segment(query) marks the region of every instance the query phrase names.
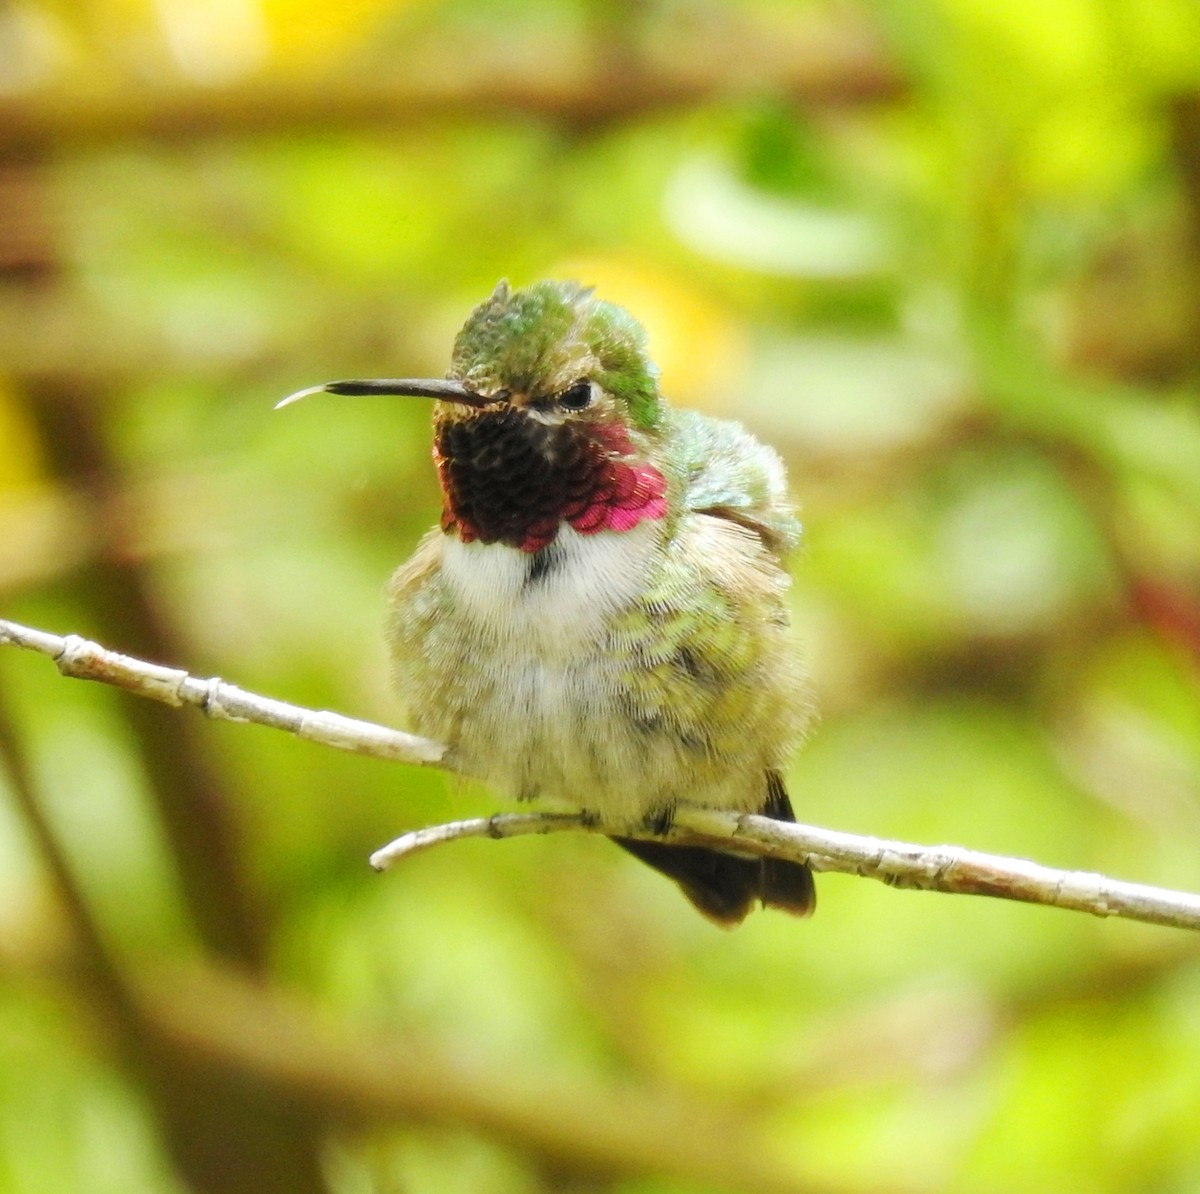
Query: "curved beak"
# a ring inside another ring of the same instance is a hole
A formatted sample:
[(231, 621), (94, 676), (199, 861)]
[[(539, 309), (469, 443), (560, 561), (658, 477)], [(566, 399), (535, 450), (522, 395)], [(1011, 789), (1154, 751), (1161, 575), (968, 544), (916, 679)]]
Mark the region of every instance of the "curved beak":
[(276, 410), (313, 395), (321, 393), (349, 396), (385, 395), (423, 397), (478, 407), (488, 406), (495, 401), (468, 390), (459, 382), (436, 379), (365, 379), (334, 381), (302, 389), (284, 398), (275, 405)]

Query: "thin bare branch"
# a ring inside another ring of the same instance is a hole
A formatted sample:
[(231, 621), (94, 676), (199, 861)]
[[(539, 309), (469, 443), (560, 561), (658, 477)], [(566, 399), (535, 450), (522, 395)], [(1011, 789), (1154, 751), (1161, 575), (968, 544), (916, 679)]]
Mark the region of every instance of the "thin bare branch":
[(954, 894), (984, 895), (1200, 931), (1200, 896), (1121, 881), (1097, 873), (1056, 869), (1025, 860), (983, 853), (949, 845), (931, 847), (844, 833), (802, 824), (785, 823), (762, 816), (680, 807), (668, 832), (608, 824), (589, 814), (502, 814), (427, 827), (406, 833), (373, 853), (369, 863), (381, 872), (409, 855), (452, 841), (476, 837), (501, 838), (568, 831), (674, 841), (682, 845), (727, 847), (734, 842), (744, 852), (808, 862), (815, 870), (848, 873), (879, 880), (889, 885)]
[(59, 636), (0, 619), (0, 643), (23, 647), (50, 657), (64, 676), (99, 681), (172, 706), (193, 705), (213, 719), (262, 724), (320, 744), (388, 760), (421, 765), (442, 765), (447, 749), (440, 744), (418, 736), (326, 711), (315, 711), (251, 693), (217, 678), (198, 678), (181, 669), (161, 666), (112, 651), (76, 635)]
[[(760, 816), (681, 807), (665, 836), (641, 827), (607, 823), (592, 814), (504, 814), (424, 828), (404, 835), (371, 855), (371, 865), (381, 871), (414, 852), (467, 837), (497, 838), (568, 831), (675, 841), (680, 844), (735, 847), (742, 852), (809, 862), (815, 869), (855, 874), (898, 886), (956, 894), (984, 895), (1200, 931), (1200, 895), (1121, 881), (1096, 873), (1062, 870), (1015, 858), (986, 854), (953, 846), (925, 846), (782, 822)], [(170, 705), (195, 704), (211, 717), (268, 725), (329, 746), (396, 761), (451, 769), (446, 746), (417, 736), (328, 712), (314, 711), (250, 693), (218, 679), (197, 679), (184, 672), (118, 654), (77, 636), (58, 636), (0, 619), (0, 643), (23, 647), (53, 658), (63, 675), (101, 681)]]
[[(497, 840), (505, 838), (562, 831), (588, 831), (596, 827), (602, 834), (606, 830), (589, 814), (534, 813), (530, 814), (496, 814), (489, 817), (475, 818), (431, 826), (407, 832), (373, 853), (369, 860), (371, 867), (381, 873), (403, 859), (441, 844), (473, 837), (487, 837)], [(619, 832), (624, 836), (642, 836), (609, 826), (607, 832)], [(657, 834), (644, 835), (659, 838)]]

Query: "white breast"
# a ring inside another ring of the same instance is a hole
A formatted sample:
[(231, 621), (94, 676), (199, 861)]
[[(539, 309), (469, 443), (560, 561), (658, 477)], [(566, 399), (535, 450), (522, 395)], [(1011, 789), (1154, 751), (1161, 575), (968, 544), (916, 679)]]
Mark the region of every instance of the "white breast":
[(673, 774), (641, 735), (631, 732), (620, 689), (625, 665), (604, 640), (612, 620), (641, 594), (664, 530), (662, 522), (646, 521), (629, 531), (582, 535), (564, 525), (552, 545), (535, 555), (501, 544), (462, 543), (449, 535), (442, 544), (440, 576), (453, 605), (453, 624), (462, 667), (450, 676), (414, 660), (415, 672), (425, 671), (419, 729), (453, 745), (462, 770), (515, 797), (554, 796), (634, 819), (663, 801), (662, 792)]
[(642, 588), (649, 560), (661, 533), (660, 523), (648, 520), (629, 531), (582, 535), (564, 523), (553, 543), (535, 555), (503, 544), (463, 543), (451, 535), (444, 544), (441, 570), (460, 611), (478, 631), (499, 645), (518, 646), (547, 662), (576, 656), (593, 646), (614, 614), (630, 604)]

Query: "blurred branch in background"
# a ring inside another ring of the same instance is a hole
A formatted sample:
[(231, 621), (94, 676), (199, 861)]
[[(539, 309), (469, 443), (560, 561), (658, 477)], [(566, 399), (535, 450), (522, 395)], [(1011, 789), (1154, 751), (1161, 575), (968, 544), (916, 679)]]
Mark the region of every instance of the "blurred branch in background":
[(395, 68), (303, 78), (285, 74), (218, 88), (152, 86), (39, 96), (36, 103), (0, 97), (0, 154), (46, 145), (78, 150), (143, 138), (167, 144), (211, 138), (378, 129), (398, 131), (413, 124), (445, 119), (535, 117), (582, 129), (683, 109), (741, 94), (770, 94), (787, 101), (828, 108), (898, 99), (904, 89), (900, 73), (867, 22), (824, 19), (814, 15), (805, 19), (806, 35), (782, 46), (734, 26), (723, 29), (720, 42), (692, 44), (686, 54), (639, 54), (626, 43), (616, 55), (599, 42), (569, 61), (540, 61), (530, 70), (506, 51), (489, 60), (447, 54), (444, 46)]
[[(454, 1124), (476, 1129), (524, 1152), (542, 1168), (570, 1180), (593, 1183), (635, 1178), (651, 1171), (666, 1179), (745, 1194), (870, 1194), (872, 1186), (830, 1183), (783, 1160), (753, 1120), (668, 1089), (592, 1084), (550, 1074), (492, 1072), (451, 1051), (440, 1051), (413, 1037), (378, 1031), (372, 1034), (328, 1023), (300, 999), (260, 989), (234, 974), (211, 968), (147, 976), (138, 989), (157, 1028), (186, 1054), (219, 1059), (264, 1081), (284, 1099), (295, 1101), (336, 1122), (404, 1122)], [(922, 1187), (886, 1182), (874, 1187), (875, 1194), (906, 1194)]]
[[(20, 743), (6, 717), (2, 737), (21, 809), (75, 936), (83, 943), (90, 982), (81, 989), (85, 1004), (115, 1027), (115, 1054), (146, 1093), (168, 1152), (196, 1194), (243, 1194), (268, 1188), (315, 1194), (324, 1190), (312, 1123), (305, 1110), (272, 1100), (255, 1080), (212, 1063), (198, 1065), (179, 1056), (147, 1026), (68, 860), (40, 806)], [(254, 974), (264, 972), (270, 915), (245, 866), (236, 810), (208, 747), (188, 726), (140, 702), (121, 711), (175, 864), (190, 929), (214, 956)], [(48, 476), (101, 505), (120, 488), (121, 467), (102, 414), (107, 396), (95, 379), (36, 376), (16, 395), (41, 450)], [(57, 222), (52, 216), (47, 148), (16, 150), (10, 144), (0, 175), (0, 284), (10, 302), (36, 302), (54, 290), (64, 273)], [(98, 626), (114, 632), (128, 619), (131, 640), (146, 654), (170, 653), (176, 640), (173, 619), (155, 596), (144, 561), (123, 554), (115, 540), (98, 542), (69, 579), (71, 599)]]
[[(657, 1089), (622, 1082), (590, 1082), (569, 1074), (496, 1072), (455, 1050), (400, 1031), (335, 1023), (300, 996), (257, 984), (236, 971), (212, 964), (134, 969), (128, 980), (140, 1031), (171, 1051), (181, 1064), (228, 1069), (259, 1085), (280, 1105), (301, 1107), (322, 1120), (350, 1130), (397, 1122), (467, 1127), (524, 1153), (535, 1166), (575, 1182), (609, 1182), (654, 1172), (669, 1180), (697, 1183), (702, 1189), (744, 1194), (933, 1194), (934, 1185), (889, 1179), (881, 1185), (831, 1182), (786, 1159), (752, 1115), (663, 1086)], [(0, 975), (79, 980), (84, 955), (67, 949), (17, 949), (11, 941), (0, 944)], [(281, 1194), (301, 1187), (279, 1186)]]
[[(774, 821), (765, 817), (680, 808), (666, 834), (621, 824), (609, 824), (589, 815), (512, 815), (477, 819), (412, 831), (372, 854), (371, 865), (381, 871), (414, 852), (467, 837), (502, 838), (569, 831), (673, 841), (681, 845), (735, 845), (750, 852), (811, 863), (817, 870), (843, 872), (876, 879), (892, 885), (946, 893), (984, 895), (1200, 931), (1200, 896), (1123, 882), (1098, 874), (1057, 870), (1023, 860), (987, 855), (951, 846), (925, 847)], [(425, 739), (324, 711), (307, 710), (245, 691), (214, 678), (201, 681), (184, 672), (114, 653), (76, 636), (61, 637), (0, 619), (0, 644), (23, 647), (52, 658), (64, 676), (101, 681), (170, 706), (194, 705), (213, 718), (267, 725), (328, 746), (399, 762), (444, 766), (445, 747)]]
[(1187, 307), (1183, 317), (1187, 331), (1186, 344), (1191, 356), (1186, 362), (1191, 381), (1200, 381), (1200, 90), (1178, 95), (1168, 106), (1171, 145), (1181, 186), (1184, 231), (1181, 242), (1185, 257)]

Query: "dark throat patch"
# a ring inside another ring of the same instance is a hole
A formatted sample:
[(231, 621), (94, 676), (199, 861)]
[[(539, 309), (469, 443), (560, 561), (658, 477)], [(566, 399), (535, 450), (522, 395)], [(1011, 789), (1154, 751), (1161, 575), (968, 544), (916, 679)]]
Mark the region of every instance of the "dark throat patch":
[(634, 448), (621, 426), (576, 420), (549, 426), (516, 408), (483, 411), (466, 419), (444, 419), (435, 426), (434, 453), (444, 494), (442, 529), (456, 532), (464, 542), (503, 543), (528, 552), (539, 552), (554, 540), (563, 520), (585, 535), (607, 529), (628, 530), (643, 518), (659, 518), (665, 514), (665, 480), (652, 466), (628, 459)]

